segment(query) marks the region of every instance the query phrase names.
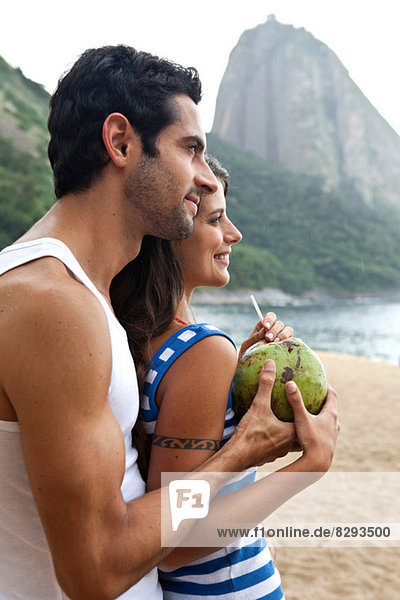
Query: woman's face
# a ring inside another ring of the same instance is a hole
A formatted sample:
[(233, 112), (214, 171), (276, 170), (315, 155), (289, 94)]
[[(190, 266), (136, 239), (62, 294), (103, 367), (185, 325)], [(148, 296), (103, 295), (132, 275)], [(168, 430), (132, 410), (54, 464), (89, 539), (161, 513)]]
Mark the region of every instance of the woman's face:
[(192, 234), (188, 239), (173, 243), (175, 253), (181, 265), (186, 289), (193, 289), (200, 286), (221, 287), (227, 284), (229, 280), (229, 275), (228, 271), (231, 246), (239, 242), (242, 238), (241, 234), (228, 218), (226, 214), (226, 205), (222, 183), (218, 180), (218, 189), (214, 194), (202, 197), (199, 211), (194, 220), (194, 229)]

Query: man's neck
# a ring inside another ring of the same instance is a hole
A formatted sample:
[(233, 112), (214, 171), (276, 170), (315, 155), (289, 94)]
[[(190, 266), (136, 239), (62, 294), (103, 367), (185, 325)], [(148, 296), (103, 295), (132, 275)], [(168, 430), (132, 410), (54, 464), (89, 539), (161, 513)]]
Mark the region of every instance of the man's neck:
[(22, 242), (45, 237), (52, 237), (60, 240), (68, 246), (88, 276), (102, 293), (107, 296), (111, 280), (125, 265), (136, 257), (140, 249), (143, 234), (139, 215), (126, 214), (126, 207), (115, 199), (109, 198), (104, 194), (96, 194), (92, 191), (87, 193), (77, 194), (70, 194), (59, 199), (47, 213), (25, 234), (17, 242)]

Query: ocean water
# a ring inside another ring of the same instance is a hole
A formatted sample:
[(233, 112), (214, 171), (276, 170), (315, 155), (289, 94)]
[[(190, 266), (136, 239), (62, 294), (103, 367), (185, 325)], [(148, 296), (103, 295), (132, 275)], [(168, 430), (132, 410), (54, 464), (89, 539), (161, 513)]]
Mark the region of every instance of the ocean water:
[[(313, 349), (357, 355), (392, 364), (400, 365), (400, 302), (370, 298), (347, 300), (330, 300), (323, 303), (301, 303), (285, 306), (260, 306), (263, 313), (273, 310), (280, 320), (293, 327), (295, 336), (300, 338)], [(197, 322), (208, 322), (212, 323), (230, 335), (238, 345), (245, 339), (252, 330), (258, 319), (249, 298), (249, 304), (218, 304), (196, 305), (192, 309)]]

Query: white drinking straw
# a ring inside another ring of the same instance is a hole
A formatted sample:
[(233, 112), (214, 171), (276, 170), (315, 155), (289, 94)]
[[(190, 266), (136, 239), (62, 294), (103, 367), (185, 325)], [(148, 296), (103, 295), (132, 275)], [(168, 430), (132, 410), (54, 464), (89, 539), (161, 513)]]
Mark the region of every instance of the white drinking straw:
[(263, 321), (263, 315), (255, 298), (254, 295), (250, 295), (250, 298), (252, 302), (256, 312), (261, 322)]

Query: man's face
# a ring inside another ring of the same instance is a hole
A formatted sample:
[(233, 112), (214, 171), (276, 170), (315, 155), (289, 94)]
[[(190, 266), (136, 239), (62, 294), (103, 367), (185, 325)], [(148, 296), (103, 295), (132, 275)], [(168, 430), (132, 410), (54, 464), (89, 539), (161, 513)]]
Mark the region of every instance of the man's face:
[(128, 177), (125, 188), (125, 194), (130, 203), (140, 210), (147, 234), (173, 240), (183, 239), (189, 236), (193, 229), (193, 219), (197, 212), (201, 195), (214, 193), (218, 186), (217, 181), (204, 160), (205, 135), (201, 126), (197, 106), (189, 97), (184, 95), (177, 95), (174, 100), (177, 113), (177, 121), (160, 131), (157, 142), (158, 156), (152, 157), (142, 154), (136, 169)]

